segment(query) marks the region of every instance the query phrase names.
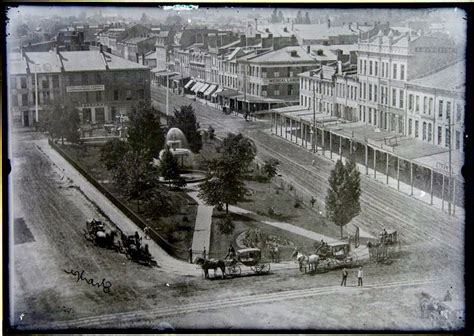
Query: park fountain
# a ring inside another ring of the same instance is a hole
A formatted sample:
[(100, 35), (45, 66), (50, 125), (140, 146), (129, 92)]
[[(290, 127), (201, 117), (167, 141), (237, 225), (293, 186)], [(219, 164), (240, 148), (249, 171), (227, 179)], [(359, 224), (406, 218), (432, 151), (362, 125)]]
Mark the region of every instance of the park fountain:
[[(205, 173), (200, 171), (195, 170), (186, 168), (187, 167), (193, 167), (193, 155), (190, 149), (189, 150), (189, 145), (185, 135), (179, 128), (170, 128), (166, 135), (165, 141), (165, 145), (169, 148), (171, 153), (177, 160), (180, 165), (181, 169), (181, 175), (187, 183), (197, 182), (205, 179)], [(159, 159), (154, 159), (154, 164), (159, 166), (164, 154), (166, 149), (162, 149), (159, 154)]]

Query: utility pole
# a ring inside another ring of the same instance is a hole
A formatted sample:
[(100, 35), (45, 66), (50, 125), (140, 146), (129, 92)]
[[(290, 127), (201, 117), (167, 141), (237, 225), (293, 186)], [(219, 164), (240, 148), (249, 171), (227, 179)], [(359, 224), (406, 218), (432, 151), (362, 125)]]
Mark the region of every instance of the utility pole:
[(451, 137), (451, 112), (450, 110), (448, 116), (447, 114), (448, 122), (448, 131), (449, 135), (448, 142), (449, 140), (448, 145), (449, 150), (448, 155), (448, 167), (449, 171), (448, 186), (448, 214), (451, 214), (451, 187), (452, 173), (452, 169), (451, 165), (452, 165), (451, 159), (452, 155), (452, 147), (451, 142), (452, 144)]
[(35, 119), (37, 124), (39, 121), (38, 103), (38, 87), (37, 70), (37, 65), (36, 63), (32, 63), (34, 64), (35, 82)]
[(315, 153), (317, 150), (315, 140), (317, 137), (315, 130), (315, 113), (316, 115), (315, 108), (316, 103), (315, 96), (315, 80), (313, 80), (313, 105), (312, 103), (313, 110), (312, 135), (312, 142), (313, 152)]

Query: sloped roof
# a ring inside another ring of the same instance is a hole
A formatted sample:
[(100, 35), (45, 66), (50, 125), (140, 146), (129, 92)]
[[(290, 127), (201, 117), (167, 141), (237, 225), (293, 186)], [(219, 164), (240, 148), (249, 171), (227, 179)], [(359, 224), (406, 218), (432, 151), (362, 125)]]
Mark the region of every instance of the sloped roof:
[(464, 91), (465, 82), (466, 78), (466, 64), (464, 60), (455, 63), (451, 65), (439, 70), (429, 75), (410, 81), (409, 84), (412, 84), (425, 87), (433, 88), (456, 91), (454, 90)]
[(26, 52), (26, 58), (29, 62), (31, 71), (34, 71), (32, 63), (37, 63), (36, 70), (39, 73), (57, 73), (61, 72), (61, 63), (57, 53), (53, 51), (46, 52)]
[[(306, 51), (303, 47), (297, 46), (291, 46), (261, 54), (253, 58), (249, 59), (252, 63), (271, 63), (276, 62), (280, 63), (303, 62), (310, 62), (314, 60)], [(291, 56), (291, 52), (296, 51), (296, 56)]]

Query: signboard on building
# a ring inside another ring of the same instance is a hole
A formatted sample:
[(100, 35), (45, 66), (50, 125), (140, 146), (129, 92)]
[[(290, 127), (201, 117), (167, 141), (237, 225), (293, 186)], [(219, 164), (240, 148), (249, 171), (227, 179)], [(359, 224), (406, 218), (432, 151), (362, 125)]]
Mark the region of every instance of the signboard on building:
[(274, 79), (269, 79), (268, 78), (267, 83), (271, 84), (284, 83), (297, 83), (299, 82), (299, 78), (276, 78)]
[(103, 91), (105, 90), (105, 86), (103, 85), (84, 85), (82, 86), (66, 86), (66, 92), (70, 93), (73, 92), (82, 92), (99, 91)]
[(436, 168), (438, 169), (449, 173), (449, 165), (445, 162), (439, 162), (439, 160), (436, 164)]

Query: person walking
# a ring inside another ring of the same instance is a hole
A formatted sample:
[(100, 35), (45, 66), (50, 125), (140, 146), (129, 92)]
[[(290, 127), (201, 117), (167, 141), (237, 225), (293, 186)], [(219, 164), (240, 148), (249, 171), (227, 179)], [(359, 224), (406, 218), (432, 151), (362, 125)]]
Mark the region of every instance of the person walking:
[(206, 249), (205, 246), (202, 254), (203, 255), (203, 259), (206, 259), (207, 253), (206, 254)]
[(347, 268), (343, 268), (342, 273), (342, 279), (341, 286), (346, 286), (346, 284), (348, 273), (346, 269)]
[(361, 266), (358, 271), (358, 286), (363, 286), (363, 271)]

